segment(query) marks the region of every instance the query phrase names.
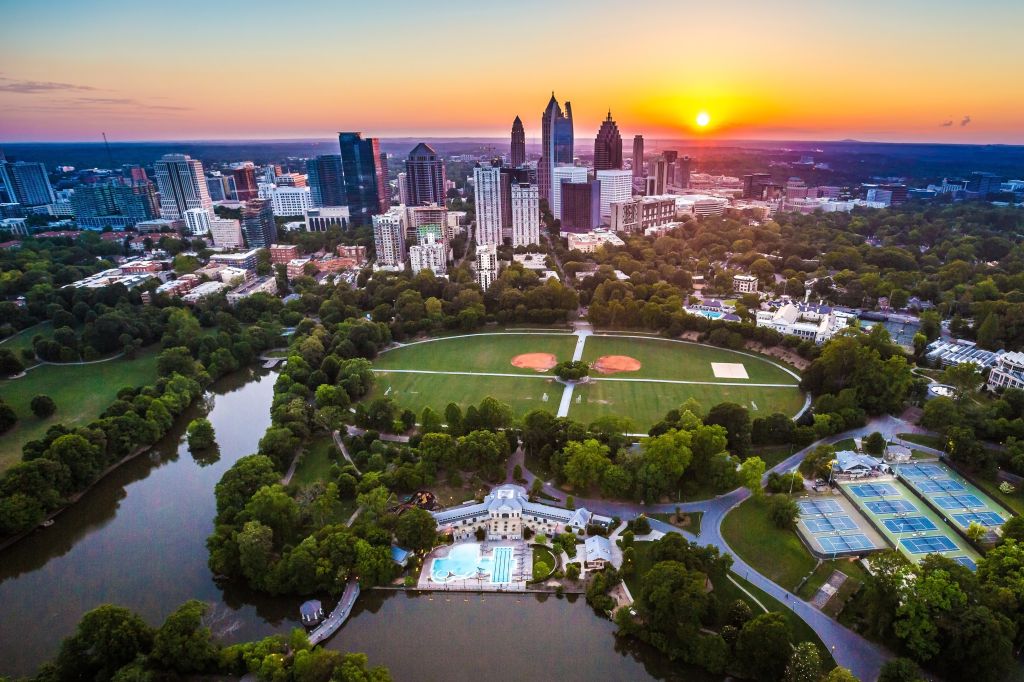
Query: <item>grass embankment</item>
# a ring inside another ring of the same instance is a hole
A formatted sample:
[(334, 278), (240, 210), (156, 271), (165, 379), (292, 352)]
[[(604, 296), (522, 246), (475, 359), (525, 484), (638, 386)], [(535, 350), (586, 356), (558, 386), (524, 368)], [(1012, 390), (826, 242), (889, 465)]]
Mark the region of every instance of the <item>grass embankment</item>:
[(330, 435), (315, 438), (307, 445), (293, 476), (292, 482), (301, 485), (308, 485), (315, 482), (329, 480), (328, 472), (332, 464), (339, 462), (343, 459)]
[(554, 571), (557, 563), (553, 554), (549, 549), (533, 546), (532, 549), (532, 580), (536, 581), (544, 579)]
[[(152, 383), (156, 378), (156, 361), (160, 344), (155, 344), (140, 352), (134, 361), (123, 358), (100, 363), (81, 365), (43, 365), (31, 370), (23, 378), (0, 381), (0, 397), (14, 409), (20, 421), (0, 439), (0, 470), (5, 470), (20, 460), (22, 448), (26, 442), (42, 437), (50, 426), (60, 423), (70, 426), (82, 426), (95, 419), (114, 401), (119, 390), (127, 386), (136, 387)], [(29, 406), (33, 397), (42, 394), (50, 396), (57, 404), (57, 413), (41, 420), (33, 415)]]
[(767, 502), (752, 497), (741, 504), (727, 515), (722, 524), (722, 535), (731, 548), (748, 564), (764, 576), (788, 590), (793, 591), (803, 578), (813, 571), (817, 562), (804, 546), (794, 531), (778, 529), (768, 517)]

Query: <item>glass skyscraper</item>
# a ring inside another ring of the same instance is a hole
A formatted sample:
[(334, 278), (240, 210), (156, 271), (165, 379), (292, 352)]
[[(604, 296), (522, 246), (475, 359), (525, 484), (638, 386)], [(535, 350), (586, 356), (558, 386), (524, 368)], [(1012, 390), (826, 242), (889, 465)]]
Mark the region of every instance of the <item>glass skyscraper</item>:
[(574, 163), (574, 142), (571, 103), (566, 101), (564, 114), (553, 94), (542, 116), (542, 153), (538, 168), (538, 181), (542, 198), (551, 203), (553, 194), (553, 170), (557, 165)]
[(378, 138), (363, 138), (360, 132), (340, 132), (339, 137), (341, 164), (345, 193), (345, 205), (349, 207), (350, 220), (353, 225), (367, 225), (371, 223), (371, 216), (386, 212), (390, 204), (386, 158), (381, 152)]
[(341, 156), (337, 154), (333, 155), (323, 155), (307, 160), (307, 183), (310, 188), (312, 202), (315, 207), (333, 207), (346, 206), (345, 186), (343, 178)]

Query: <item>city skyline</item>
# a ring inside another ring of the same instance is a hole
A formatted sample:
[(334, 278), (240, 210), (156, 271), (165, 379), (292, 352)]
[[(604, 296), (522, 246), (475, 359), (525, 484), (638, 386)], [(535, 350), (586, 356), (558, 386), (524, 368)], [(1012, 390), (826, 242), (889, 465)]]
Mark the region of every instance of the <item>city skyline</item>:
[[(343, 128), (381, 137), (506, 137), (510, 118), (523, 115), (528, 141), (540, 138), (535, 114), (551, 89), (574, 103), (577, 130), (592, 135), (611, 106), (625, 137), (640, 133), (651, 139), (863, 140), (968, 143), (1023, 143), (1024, 93), (1014, 84), (1015, 27), (1024, 23), (1024, 6), (1005, 0), (990, 0), (968, 8), (954, 2), (850, 3), (822, 5), (792, 0), (771, 7), (747, 1), (713, 6), (652, 1), (628, 10), (605, 3), (547, 5), (532, 1), (483, 9), (463, 2), (446, 4), (443, 20), (430, 8), (407, 2), (397, 11), (313, 2), (294, 12), (261, 12), (260, 2), (211, 5), (187, 1), (171, 7), (126, 5), (110, 1), (83, 5), (67, 2), (10, 4), (4, 22), (13, 29), (0, 48), (1, 141), (93, 141), (103, 132), (116, 141), (331, 137)], [(412, 37), (426, 25), (438, 35), (437, 44), (452, 44), (477, 31), (499, 43), (527, 31), (549, 45), (566, 44), (573, 32), (645, 35), (643, 51), (574, 43), (579, 59), (564, 63), (530, 51), (504, 63), (461, 59), (449, 52), (424, 53)], [(379, 54), (385, 71), (414, 58), (449, 64), (461, 85), (438, 98), (434, 81), (393, 83), (352, 73), (362, 55), (380, 41), (390, 46)], [(146, 45), (178, 45), (175, 60), (166, 59), (167, 50), (140, 50), (128, 36), (145, 36)], [(220, 61), (250, 60), (251, 68), (216, 68)], [(600, 58), (603, 68), (580, 71), (573, 64)], [(253, 51), (226, 54), (230, 37)], [(702, 111), (711, 119), (705, 128), (695, 123)], [(674, 49), (685, 36), (686, 51)], [(104, 39), (116, 25), (116, 39)]]

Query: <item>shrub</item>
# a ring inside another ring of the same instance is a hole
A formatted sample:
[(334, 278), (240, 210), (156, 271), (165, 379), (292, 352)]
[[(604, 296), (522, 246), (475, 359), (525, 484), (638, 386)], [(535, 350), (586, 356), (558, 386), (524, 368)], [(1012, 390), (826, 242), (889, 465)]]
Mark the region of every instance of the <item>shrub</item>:
[(41, 419), (46, 418), (54, 414), (57, 408), (56, 404), (52, 398), (46, 395), (38, 395), (33, 397), (30, 403), (30, 408), (34, 415)]
[(796, 520), (799, 514), (799, 509), (796, 503), (786, 495), (782, 494), (774, 494), (769, 497), (768, 502), (768, 510), (769, 516), (775, 526), (781, 529), (793, 529), (796, 525)]
[(190, 450), (194, 451), (203, 450), (214, 446), (215, 442), (215, 436), (212, 424), (206, 418), (196, 418), (187, 426), (187, 439)]

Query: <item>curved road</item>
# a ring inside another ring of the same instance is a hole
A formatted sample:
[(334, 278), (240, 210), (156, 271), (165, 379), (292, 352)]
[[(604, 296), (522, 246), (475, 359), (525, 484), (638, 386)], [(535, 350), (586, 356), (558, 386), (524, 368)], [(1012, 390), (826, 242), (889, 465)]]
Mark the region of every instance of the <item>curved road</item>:
[[(575, 506), (627, 520), (640, 514), (671, 513), (677, 508), (686, 512), (703, 511), (699, 541), (716, 547), (733, 557), (732, 571), (787, 606), (810, 626), (830, 650), (838, 665), (850, 669), (858, 679), (867, 682), (877, 679), (882, 665), (894, 655), (881, 646), (867, 640), (759, 573), (740, 558), (728, 545), (721, 533), (721, 526), (726, 514), (749, 497), (751, 493), (744, 487), (708, 500), (684, 503), (652, 504), (648, 505), (588, 498), (575, 498)], [(820, 440), (790, 456), (765, 473), (790, 471), (796, 467), (809, 452), (819, 445), (833, 443), (847, 438), (863, 437), (877, 430), (888, 438), (899, 432), (923, 432), (920, 428), (899, 418), (887, 416), (871, 420), (866, 426)], [(519, 463), (528, 488), (537, 477), (525, 467), (524, 452), (520, 449), (513, 454), (508, 465), (507, 478), (511, 482), (514, 466)], [(542, 492), (562, 502), (566, 499), (566, 494), (545, 481)], [(674, 527), (652, 519), (651, 525), (664, 532), (681, 532)]]

